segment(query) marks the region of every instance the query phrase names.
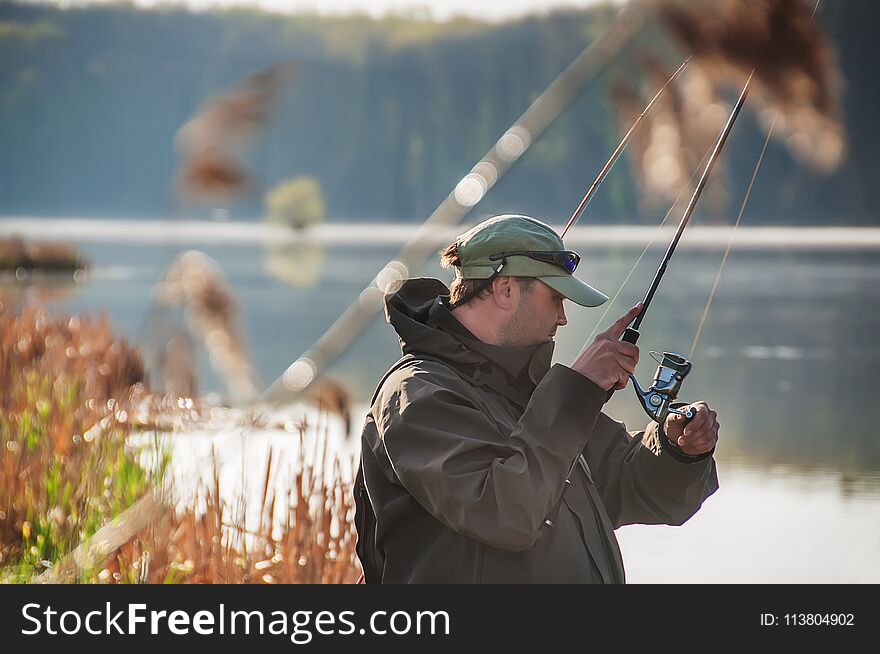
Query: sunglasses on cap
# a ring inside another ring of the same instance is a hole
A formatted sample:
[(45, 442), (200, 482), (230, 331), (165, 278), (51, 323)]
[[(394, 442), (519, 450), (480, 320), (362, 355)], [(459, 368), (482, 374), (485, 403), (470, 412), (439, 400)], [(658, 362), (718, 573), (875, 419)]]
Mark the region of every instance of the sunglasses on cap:
[(489, 256), (489, 260), (504, 260), (509, 256), (525, 256), (535, 260), (556, 265), (564, 269), (570, 273), (574, 273), (577, 268), (580, 261), (580, 255), (574, 251), (564, 250), (556, 251), (513, 251), (494, 254)]

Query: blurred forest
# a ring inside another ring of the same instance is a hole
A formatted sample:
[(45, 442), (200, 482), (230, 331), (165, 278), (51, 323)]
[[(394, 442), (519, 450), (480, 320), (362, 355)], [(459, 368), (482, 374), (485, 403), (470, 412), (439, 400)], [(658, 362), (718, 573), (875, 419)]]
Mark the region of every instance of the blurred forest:
[[(247, 159), (257, 187), (231, 207), (233, 219), (259, 219), (264, 192), (291, 176), (310, 175), (321, 182), (330, 221), (422, 221), (557, 75), (604, 29), (617, 10), (609, 7), (564, 11), (497, 24), (461, 19), (438, 23), (400, 18), (282, 16), (247, 10), (195, 13), (180, 9), (139, 10), (126, 6), (73, 9), (0, 3), (0, 214), (138, 217), (193, 216), (206, 209), (181, 204), (172, 193), (177, 163), (173, 136), (201, 105), (245, 77), (280, 62), (295, 62), (295, 73), (273, 108), (271, 119)], [(877, 117), (880, 111), (870, 30), (880, 15), (880, 5), (866, 0), (824, 0), (818, 17), (836, 49), (845, 80), (843, 107), (850, 148), (841, 168), (824, 177), (797, 163), (779, 141), (772, 142), (749, 205), (748, 224), (817, 225), (872, 224), (880, 198)], [(532, 147), (477, 208), (481, 212), (522, 211), (558, 224), (566, 219), (620, 137), (609, 90), (620, 79), (647, 89), (636, 62), (646, 47), (676, 65), (685, 57), (654, 25), (643, 32)], [(663, 210), (643, 207), (629, 164), (616, 167), (591, 205), (587, 223), (656, 223)], [(738, 206), (764, 139), (754, 113), (749, 113), (738, 123), (727, 147), (729, 210), (703, 220), (728, 221)]]

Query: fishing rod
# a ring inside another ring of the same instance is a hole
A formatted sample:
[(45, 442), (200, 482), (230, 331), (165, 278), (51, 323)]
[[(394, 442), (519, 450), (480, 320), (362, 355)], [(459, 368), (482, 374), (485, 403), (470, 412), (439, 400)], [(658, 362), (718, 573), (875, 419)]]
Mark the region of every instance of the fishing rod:
[(631, 137), (639, 124), (650, 111), (666, 89), (674, 80), (678, 78), (685, 68), (694, 57), (690, 55), (663, 85), (635, 120), (627, 132), (621, 140), (585, 194), (561, 233), (559, 238), (564, 238), (567, 232), (579, 218), (604, 180), (604, 179), (628, 144)]
[[(634, 374), (629, 375), (639, 402), (650, 418), (658, 423), (661, 440), (666, 440), (663, 425), (669, 413), (683, 415), (686, 424), (696, 415), (692, 408), (681, 410), (673, 407), (682, 383), (691, 370), (693, 364), (682, 355), (672, 352), (664, 352), (660, 355), (652, 350), (651, 355), (659, 364), (650, 388), (643, 389)], [(685, 209), (677, 230), (665, 254), (642, 303), (642, 310), (626, 331), (620, 340), (635, 344), (640, 336), (639, 328), (652, 301), (669, 262), (690, 219), (715, 164), (746, 99), (754, 73), (753, 69), (716, 142), (712, 152), (688, 204)], [(612, 396), (614, 390), (609, 390), (606, 400)]]

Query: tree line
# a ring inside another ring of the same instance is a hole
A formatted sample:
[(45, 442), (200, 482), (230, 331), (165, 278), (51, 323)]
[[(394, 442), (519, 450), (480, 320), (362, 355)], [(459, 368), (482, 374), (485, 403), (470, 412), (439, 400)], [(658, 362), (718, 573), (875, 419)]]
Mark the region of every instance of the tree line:
[[(616, 10), (605, 6), (555, 12), (497, 24), (461, 19), (442, 23), (402, 18), (282, 16), (242, 9), (197, 13), (178, 8), (140, 10), (124, 5), (73, 9), (4, 3), (0, 5), (0, 214), (131, 216), (193, 215), (205, 209), (182, 205), (172, 192), (177, 161), (172, 141), (178, 128), (205, 102), (247, 76), (280, 61), (297, 62), (296, 74), (273, 106), (271, 119), (246, 160), (257, 186), (230, 208), (235, 219), (257, 219), (262, 214), (264, 193), (286, 179), (303, 175), (320, 180), (330, 221), (369, 220), (422, 221), (525, 109), (610, 21)], [(833, 175), (822, 177), (795, 162), (780, 143), (771, 144), (750, 202), (750, 224), (872, 224), (879, 199), (876, 116), (880, 108), (871, 70), (872, 45), (869, 34), (880, 7), (865, 0), (827, 0), (820, 17), (837, 50), (846, 83), (844, 110), (849, 142), (847, 159)], [(681, 59), (656, 30), (648, 30), (590, 86), (484, 199), (479, 212), (524, 211), (557, 223), (565, 220), (621, 136), (609, 92), (616, 81), (640, 75), (633, 65), (641, 48), (650, 46)], [(631, 166), (621, 161), (589, 208), (591, 223), (655, 223), (665, 210), (643, 206)], [(728, 145), (726, 179), (731, 206), (725, 215), (704, 216), (705, 220), (726, 221), (739, 205), (764, 138), (754, 115), (748, 114), (738, 123)]]

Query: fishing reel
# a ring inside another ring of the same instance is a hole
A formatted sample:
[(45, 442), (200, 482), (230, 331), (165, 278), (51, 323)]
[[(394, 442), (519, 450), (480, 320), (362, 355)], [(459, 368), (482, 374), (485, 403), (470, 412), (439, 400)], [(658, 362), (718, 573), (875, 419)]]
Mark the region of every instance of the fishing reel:
[(684, 416), (686, 424), (694, 418), (695, 410), (689, 407), (683, 410), (672, 407), (684, 380), (691, 370), (693, 364), (684, 357), (676, 353), (665, 352), (661, 355), (651, 350), (650, 354), (659, 364), (650, 387), (646, 390), (643, 389), (634, 375), (630, 375), (637, 398), (649, 417), (660, 425), (661, 431), (667, 416), (671, 413)]

